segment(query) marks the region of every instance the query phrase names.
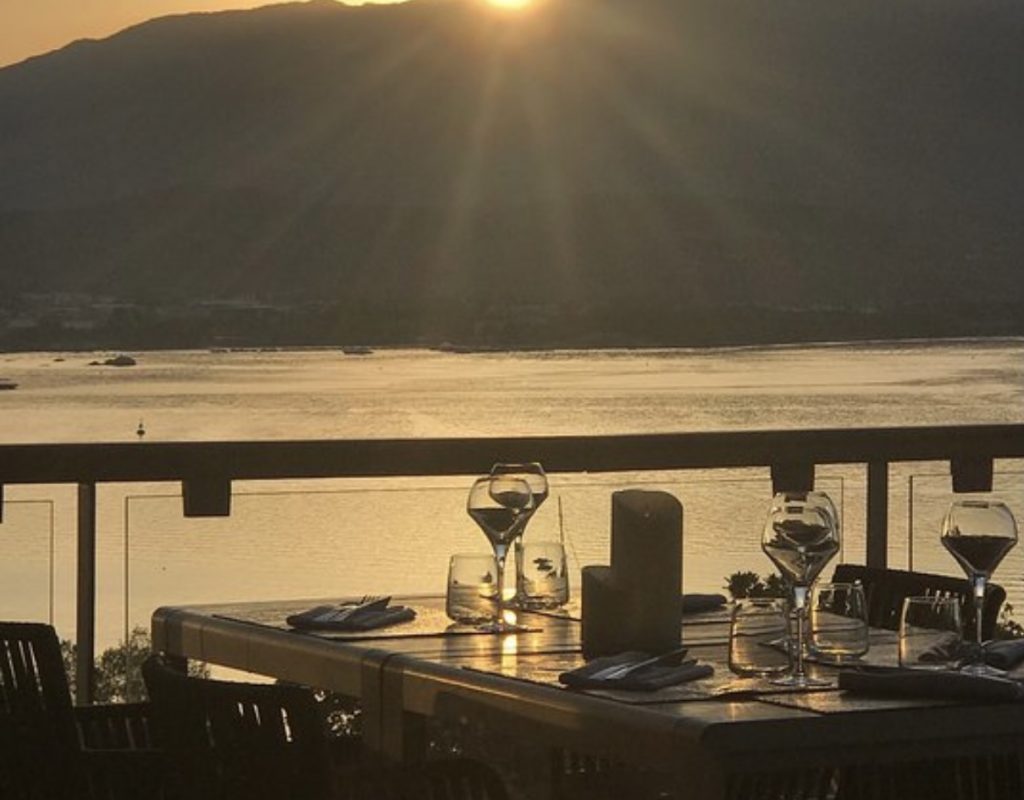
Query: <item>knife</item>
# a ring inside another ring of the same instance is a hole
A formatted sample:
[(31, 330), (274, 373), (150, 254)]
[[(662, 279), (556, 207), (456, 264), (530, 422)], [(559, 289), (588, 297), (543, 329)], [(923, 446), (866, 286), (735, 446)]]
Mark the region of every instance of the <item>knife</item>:
[[(588, 677), (592, 680), (619, 680), (643, 668), (669, 662), (684, 655), (688, 652), (688, 647), (681, 647), (662, 654), (636, 662), (615, 665), (600, 669)], [(695, 665), (696, 659), (690, 659), (685, 661), (681, 661), (678, 666)]]
[(385, 609), (390, 602), (392, 596), (385, 596), (337, 610), (330, 618), (330, 622), (334, 624), (347, 620), (357, 614), (367, 611), (376, 611)]

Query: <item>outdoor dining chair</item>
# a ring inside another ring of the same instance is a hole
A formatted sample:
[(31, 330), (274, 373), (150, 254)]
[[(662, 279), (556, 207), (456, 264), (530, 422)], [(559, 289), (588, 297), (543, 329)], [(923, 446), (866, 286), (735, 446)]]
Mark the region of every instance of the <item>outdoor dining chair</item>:
[(74, 707), (56, 633), (52, 627), (43, 623), (0, 622), (0, 798), (15, 800), (115, 800), (161, 796), (162, 756), (151, 744), (148, 704), (126, 704)]
[(169, 780), (177, 796), (191, 800), (258, 800), (262, 798), (290, 798), (306, 800), (332, 797), (333, 777), (328, 742), (311, 692), (293, 685), (233, 683), (181, 674), (155, 655), (143, 663), (143, 675), (153, 707), (157, 739), (166, 752), (171, 765)]
[(311, 690), (291, 684), (255, 684), (189, 676), (179, 671), (160, 656), (153, 655), (143, 665), (143, 674), (153, 705), (158, 742), (166, 749), (176, 793), (187, 800), (426, 800), (506, 800), (502, 782), (483, 764), (462, 759), (432, 762), (421, 766), (384, 769), (355, 764), (339, 764), (332, 754), (323, 719)]
[[(973, 630), (975, 617), (972, 596), (968, 582), (964, 578), (852, 564), (840, 564), (836, 568), (832, 578), (833, 582), (852, 583), (858, 581), (863, 585), (868, 612), (868, 624), (874, 627), (898, 631), (904, 598), (920, 595), (956, 597), (961, 600), (964, 630)], [(1001, 607), (1006, 597), (1005, 590), (999, 585), (989, 582), (986, 589), (982, 628), (984, 638), (989, 640), (993, 636)]]

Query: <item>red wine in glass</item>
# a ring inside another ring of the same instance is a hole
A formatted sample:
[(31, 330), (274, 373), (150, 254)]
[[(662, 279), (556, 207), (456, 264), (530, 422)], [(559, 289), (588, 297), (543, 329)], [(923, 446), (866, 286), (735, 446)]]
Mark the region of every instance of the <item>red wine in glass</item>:
[(467, 502), (467, 513), (478, 525), (487, 537), (492, 546), (497, 564), (498, 609), (500, 617), (488, 628), (495, 631), (515, 631), (520, 629), (516, 624), (505, 622), (503, 590), (504, 568), (509, 546), (519, 533), (521, 517), (532, 508), (532, 495), (529, 485), (522, 479), (504, 476), (478, 478), (471, 488)]
[(991, 500), (966, 499), (953, 502), (944, 518), (941, 539), (943, 546), (950, 552), (967, 575), (971, 586), (975, 617), (975, 641), (970, 660), (960, 668), (965, 672), (981, 675), (1004, 675), (1004, 671), (985, 665), (983, 646), (983, 617), (987, 582), (1005, 556), (1017, 543), (1018, 533), (1014, 516), (1003, 502)]

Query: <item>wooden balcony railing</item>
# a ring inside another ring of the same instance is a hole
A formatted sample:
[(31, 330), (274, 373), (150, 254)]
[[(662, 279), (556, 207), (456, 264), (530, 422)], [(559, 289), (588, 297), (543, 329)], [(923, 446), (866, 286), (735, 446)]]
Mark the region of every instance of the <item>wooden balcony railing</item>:
[(1024, 424), (627, 435), (387, 440), (189, 442), (165, 443), (0, 445), (0, 521), (4, 484), (78, 484), (77, 616), (78, 698), (89, 701), (95, 636), (96, 484), (181, 481), (185, 516), (229, 515), (232, 480), (467, 475), (487, 472), (495, 461), (541, 461), (549, 473), (591, 473), (657, 470), (769, 467), (775, 489), (798, 490), (811, 488), (816, 464), (865, 464), (867, 468), (867, 564), (885, 566), (888, 543), (889, 465), (899, 461), (949, 461), (953, 492), (985, 491), (991, 488), (994, 459), (1024, 459)]

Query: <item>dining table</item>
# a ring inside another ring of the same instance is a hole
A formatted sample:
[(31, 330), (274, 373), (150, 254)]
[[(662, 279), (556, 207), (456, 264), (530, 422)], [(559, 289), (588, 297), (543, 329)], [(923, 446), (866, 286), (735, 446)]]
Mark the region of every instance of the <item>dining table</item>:
[[(649, 691), (565, 687), (558, 676), (583, 666), (579, 605), (548, 611), (517, 611), (518, 633), (492, 633), (448, 621), (442, 596), (416, 595), (391, 600), (416, 610), (415, 618), (390, 627), (364, 631), (297, 631), (286, 618), (317, 605), (343, 603), (351, 597), (165, 606), (152, 613), (153, 651), (339, 693), (358, 701), (365, 748), (381, 760), (414, 761), (426, 756), (432, 731), (443, 725), (472, 737), (492, 734), (663, 777), (685, 798), (788, 797), (899, 798), (930, 781), (929, 797), (964, 799), (1024, 796), (1024, 703), (973, 697), (907, 696), (849, 691), (839, 686), (839, 667), (811, 662), (808, 670), (829, 684), (808, 689), (776, 686), (767, 678), (737, 676), (728, 667), (730, 604), (681, 616), (681, 638), (689, 657), (713, 667), (710, 676)], [(897, 634), (872, 628), (865, 668), (896, 665)]]

